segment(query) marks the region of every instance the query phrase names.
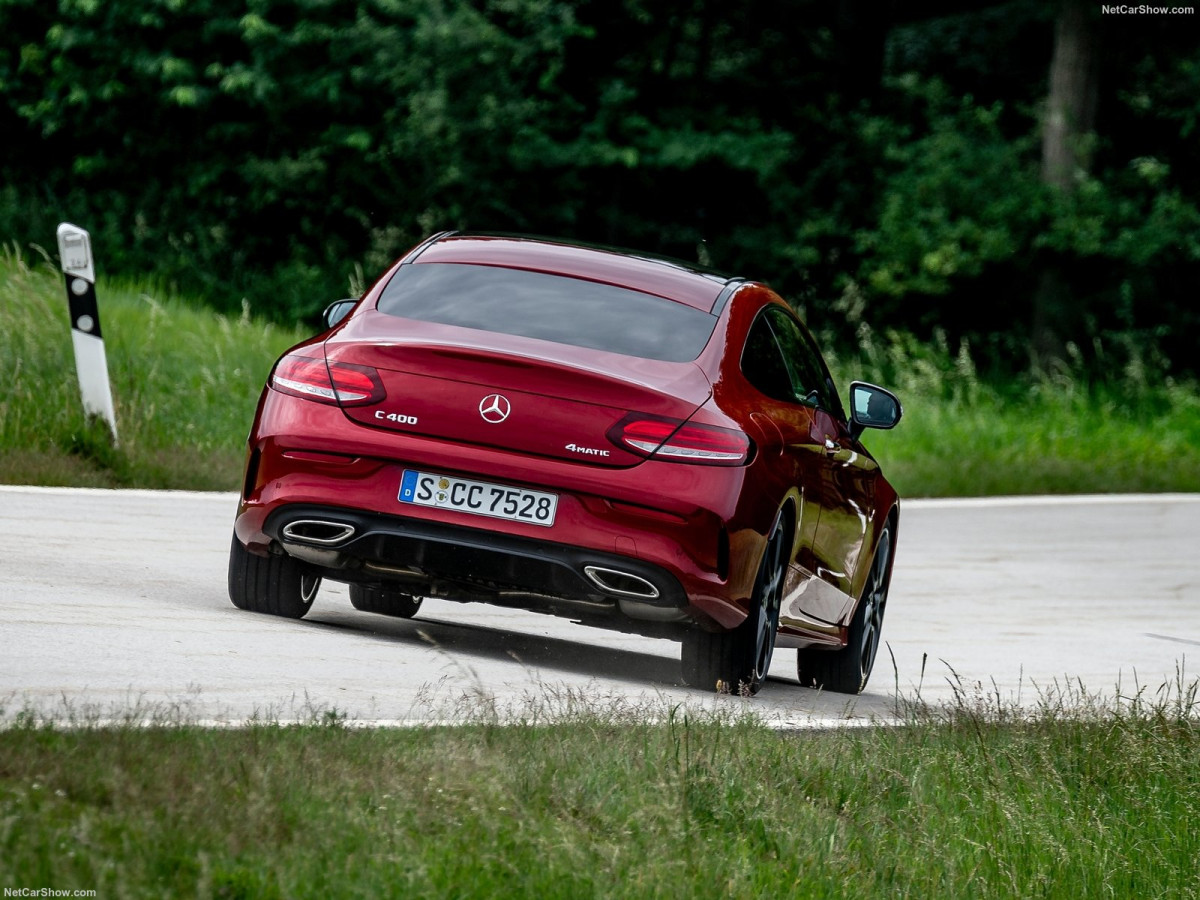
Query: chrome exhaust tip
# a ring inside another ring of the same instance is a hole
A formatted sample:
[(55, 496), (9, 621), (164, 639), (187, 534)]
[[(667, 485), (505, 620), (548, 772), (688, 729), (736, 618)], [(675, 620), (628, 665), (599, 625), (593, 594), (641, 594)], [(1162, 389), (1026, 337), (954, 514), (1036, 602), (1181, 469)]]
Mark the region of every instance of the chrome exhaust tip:
[(352, 537), (357, 530), (354, 526), (339, 522), (311, 519), (304, 519), (290, 522), (282, 528), (281, 535), (284, 540), (321, 546), (332, 546), (340, 544)]
[(588, 565), (583, 570), (586, 576), (599, 587), (606, 592), (620, 596), (649, 600), (657, 599), (660, 595), (658, 588), (646, 579), (634, 574), (604, 567)]

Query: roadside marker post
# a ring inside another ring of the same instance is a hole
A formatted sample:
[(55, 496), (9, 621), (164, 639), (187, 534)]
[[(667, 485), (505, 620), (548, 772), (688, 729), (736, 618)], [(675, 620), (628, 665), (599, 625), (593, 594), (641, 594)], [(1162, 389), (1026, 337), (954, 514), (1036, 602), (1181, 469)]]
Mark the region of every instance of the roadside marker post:
[(95, 290), (95, 268), (88, 231), (68, 223), (61, 223), (56, 231), (62, 270), (64, 274), (71, 319), (72, 338), (83, 407), (86, 415), (102, 417), (110, 428), (113, 444), (117, 445), (117, 428)]

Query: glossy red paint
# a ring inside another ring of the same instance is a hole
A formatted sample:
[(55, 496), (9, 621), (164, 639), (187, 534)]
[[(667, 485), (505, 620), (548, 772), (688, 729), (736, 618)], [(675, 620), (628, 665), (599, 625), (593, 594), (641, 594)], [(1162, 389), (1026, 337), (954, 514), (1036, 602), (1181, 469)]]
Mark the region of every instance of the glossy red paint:
[[(415, 593), (529, 606), (606, 627), (685, 638), (697, 629), (718, 633), (738, 628), (754, 610), (756, 586), (773, 526), (781, 522), (787, 567), (778, 624), (781, 645), (842, 647), (882, 529), (899, 516), (897, 495), (854, 432), (834, 391), (822, 406), (769, 397), (743, 371), (747, 344), (768, 308), (811, 342), (787, 304), (767, 287), (637, 255), (523, 238), (442, 236), (415, 248), (383, 276), (339, 325), (289, 351), (264, 390), (250, 436), (246, 479), (235, 527), (236, 538), (251, 554), (287, 553), (326, 578), (403, 587)], [(513, 334), (399, 317), (378, 309), (383, 292), (402, 267), (432, 264), (519, 269), (630, 289), (713, 315), (712, 334), (693, 361), (663, 361)], [(398, 493), (406, 469), (558, 495), (553, 525), (488, 517), (461, 510), (399, 502)], [(291, 520), (327, 520), (351, 522), (359, 534), (344, 546), (285, 535)], [(543, 551), (574, 571), (579, 584), (539, 568)], [(675, 434), (679, 447), (654, 453), (652, 442)], [(324, 364), (332, 375), (333, 391), (315, 385)], [(637, 581), (620, 580), (623, 572), (656, 586), (653, 599)], [(560, 606), (554, 600), (555, 585), (566, 596)], [(405, 547), (406, 559), (387, 556)]]

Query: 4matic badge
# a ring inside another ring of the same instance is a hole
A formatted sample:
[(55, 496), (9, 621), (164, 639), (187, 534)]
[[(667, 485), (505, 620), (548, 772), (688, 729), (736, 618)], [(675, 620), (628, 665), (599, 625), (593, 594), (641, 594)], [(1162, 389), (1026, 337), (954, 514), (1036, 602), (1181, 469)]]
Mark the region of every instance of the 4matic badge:
[(600, 457), (610, 457), (610, 451), (605, 449), (600, 449), (581, 446), (574, 443), (570, 443), (565, 446), (566, 450), (584, 455)]

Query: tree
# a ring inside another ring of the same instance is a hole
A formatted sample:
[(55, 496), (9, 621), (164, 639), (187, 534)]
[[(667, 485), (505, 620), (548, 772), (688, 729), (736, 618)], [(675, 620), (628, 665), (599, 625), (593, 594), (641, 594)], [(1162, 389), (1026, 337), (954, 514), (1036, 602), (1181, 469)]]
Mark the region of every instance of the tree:
[[(1090, 172), (1097, 101), (1099, 40), (1095, 19), (1095, 5), (1087, 0), (1062, 0), (1055, 31), (1055, 41), (1049, 76), (1049, 87), (1042, 126), (1041, 176), (1044, 183), (1062, 199), (1074, 193), (1082, 178)], [(1064, 357), (1063, 336), (1076, 330), (1082, 318), (1077, 296), (1063, 273), (1060, 260), (1050, 258), (1042, 269), (1034, 295), (1031, 346), (1034, 366), (1044, 367)]]

